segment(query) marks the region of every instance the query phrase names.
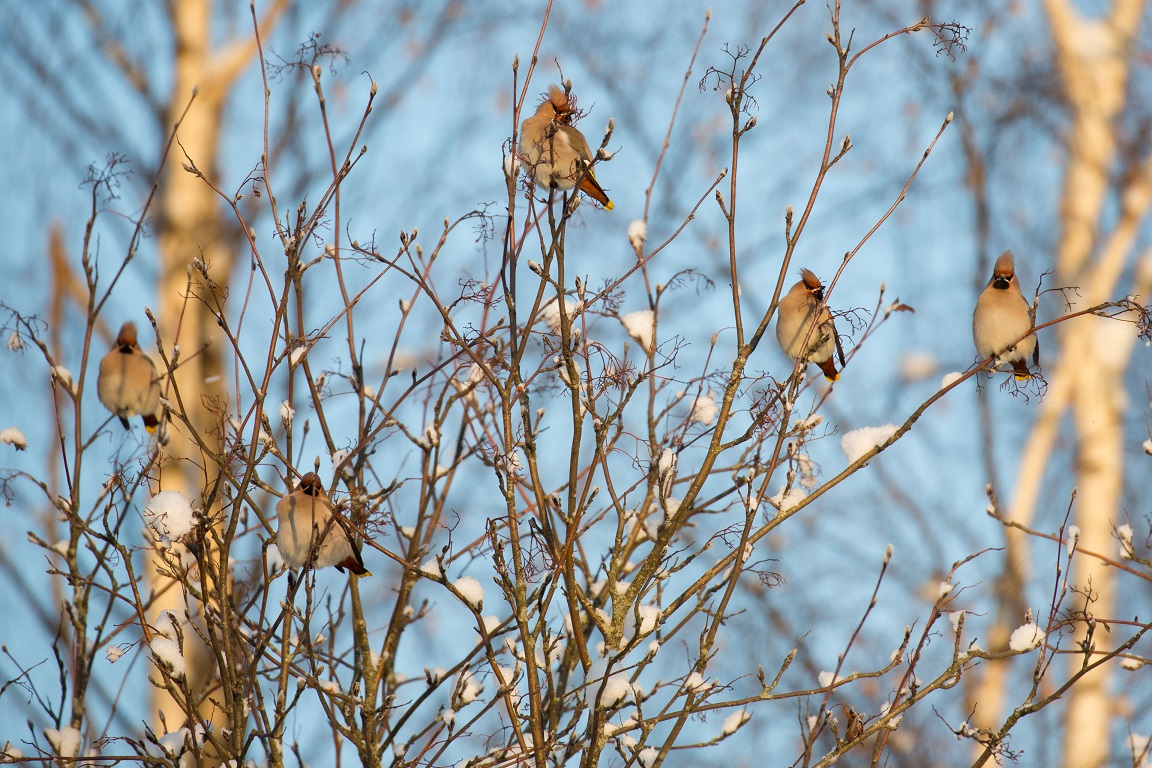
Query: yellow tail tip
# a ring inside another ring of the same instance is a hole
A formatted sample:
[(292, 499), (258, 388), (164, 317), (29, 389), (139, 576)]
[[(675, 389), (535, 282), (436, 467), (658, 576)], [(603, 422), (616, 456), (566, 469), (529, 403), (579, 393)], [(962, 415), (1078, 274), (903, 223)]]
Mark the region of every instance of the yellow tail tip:
[(1015, 373), (1014, 377), (1016, 381), (1027, 381), (1032, 378), (1032, 374), (1025, 374)]
[(359, 578), (364, 578), (373, 576), (372, 572), (366, 570), (362, 573), (358, 574), (355, 573), (351, 574)]
[(614, 209), (614, 204), (610, 200), (605, 204), (603, 205), (604, 209), (610, 211)]

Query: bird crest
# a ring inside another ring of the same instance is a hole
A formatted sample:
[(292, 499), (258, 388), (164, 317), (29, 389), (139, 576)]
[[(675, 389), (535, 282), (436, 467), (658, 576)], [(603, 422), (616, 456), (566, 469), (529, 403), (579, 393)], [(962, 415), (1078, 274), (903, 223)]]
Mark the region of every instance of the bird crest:
[(995, 263), (993, 271), (992, 283), (995, 288), (999, 290), (1005, 290), (1009, 288), (1015, 278), (1014, 265), (1014, 257), (1012, 251), (1008, 250), (1000, 255)]
[(575, 97), (557, 85), (551, 85), (549, 90), (548, 99), (559, 116), (565, 116), (575, 113), (576, 109)]
[(993, 275), (998, 278), (1003, 277), (1010, 280), (1014, 277), (1014, 256), (1011, 250), (1007, 250), (998, 257), (994, 266)]
[(821, 282), (817, 276), (807, 268), (803, 268), (800, 273), (803, 282), (807, 290), (819, 301), (823, 301), (823, 287)]
[(323, 487), (318, 477), (315, 473), (309, 472), (301, 478), (299, 487), (302, 493), (315, 497), (323, 496)]
[(123, 324), (120, 329), (115, 343), (115, 347), (119, 348), (121, 352), (129, 353), (138, 348), (138, 340), (136, 327), (134, 322), (128, 321)]

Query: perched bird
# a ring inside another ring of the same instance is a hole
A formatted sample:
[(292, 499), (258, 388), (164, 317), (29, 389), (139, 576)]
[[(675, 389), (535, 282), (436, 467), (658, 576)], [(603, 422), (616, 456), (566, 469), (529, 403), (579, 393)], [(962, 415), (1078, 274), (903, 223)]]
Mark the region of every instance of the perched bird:
[(294, 571), (306, 567), (319, 568), (334, 566), (342, 572), (346, 567), (355, 575), (370, 575), (364, 566), (360, 551), (353, 539), (346, 520), (332, 506), (317, 475), (310, 472), (303, 476), (297, 489), (283, 497), (276, 505), (278, 520), (276, 543), (285, 562)]
[(136, 325), (130, 321), (124, 323), (120, 329), (114, 346), (100, 361), (97, 385), (98, 398), (105, 407), (119, 418), (125, 429), (129, 428), (128, 418), (139, 415), (143, 417), (145, 428), (150, 432), (157, 431), (161, 406), (160, 401), (160, 385), (154, 363), (138, 346)]
[(1037, 336), (1027, 333), (1035, 326), (1032, 307), (1023, 296), (1014, 266), (1014, 257), (1011, 251), (1005, 251), (996, 261), (992, 276), (979, 297), (973, 316), (973, 341), (981, 358), (999, 357), (1001, 362), (1012, 362), (1015, 378), (1020, 381), (1031, 378), (1026, 359), (1031, 355), (1035, 365), (1039, 366), (1039, 348)]
[(539, 105), (534, 115), (523, 120), (520, 131), (519, 152), (529, 172), (538, 186), (567, 190), (577, 187), (609, 210), (613, 209), (613, 204), (594, 177), (591, 167), (594, 155), (584, 135), (570, 123), (575, 112), (575, 103), (565, 91), (553, 84), (550, 89), (548, 98)]
[(839, 377), (833, 357), (834, 352), (838, 353), (842, 368), (845, 363), (844, 354), (828, 306), (822, 306), (824, 299), (824, 288), (814, 273), (807, 269), (801, 269), (801, 278), (779, 302), (776, 330), (777, 339), (783, 351), (791, 358), (817, 364), (828, 381), (835, 382)]

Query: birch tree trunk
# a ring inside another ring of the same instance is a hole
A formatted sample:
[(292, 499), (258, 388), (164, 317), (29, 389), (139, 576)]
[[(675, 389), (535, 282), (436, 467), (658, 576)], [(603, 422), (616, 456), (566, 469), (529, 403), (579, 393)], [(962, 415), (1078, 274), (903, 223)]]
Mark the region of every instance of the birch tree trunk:
[[(174, 83), (167, 112), (169, 129), (179, 120), (195, 90), (197, 94), (176, 132), (181, 148), (169, 155), (159, 196), (160, 218), (159, 331), (166, 349), (179, 345), (181, 362), (168, 391), (169, 398), (177, 396), (184, 404), (196, 430), (205, 436), (211, 433), (202, 402), (223, 396), (224, 361), (214, 321), (204, 304), (188, 293), (192, 260), (203, 259), (222, 288), (232, 268), (232, 256), (219, 240), (221, 225), (219, 209), (208, 186), (182, 167), (190, 159), (208, 179), (216, 179), (215, 164), (223, 102), (222, 83), (208, 76), (211, 57), (209, 34), (211, 6), (208, 0), (184, 0), (170, 5), (175, 49)], [(161, 488), (179, 491), (191, 499), (199, 499), (211, 472), (188, 429), (172, 423), (166, 460), (161, 466)], [(186, 605), (179, 583), (158, 574), (159, 558), (154, 558), (147, 572), (153, 577), (154, 615), (170, 611), (179, 617), (197, 610)], [(189, 685), (192, 692), (201, 692), (212, 676), (211, 656), (192, 631), (183, 633)], [(153, 711), (170, 729), (186, 721), (185, 708), (162, 688), (154, 687)], [(212, 303), (224, 300), (220, 292), (203, 287), (192, 291)]]
[[(1086, 19), (1066, 0), (1046, 0), (1044, 7), (1051, 26), (1058, 77), (1070, 115), (1060, 217), (1060, 232), (1054, 256), (1058, 286), (1079, 286), (1074, 310), (1129, 292), (1117, 288), (1125, 265), (1132, 259), (1136, 229), (1149, 211), (1149, 164), (1136, 173), (1122, 174), (1127, 186), (1116, 190), (1117, 122), (1125, 105), (1133, 37), (1144, 9), (1144, 0), (1117, 0), (1104, 18)], [(1014, 502), (1007, 511), (1009, 518), (1028, 526), (1033, 521), (1060, 426), (1070, 409), (1076, 437), (1077, 496), (1073, 521), (1081, 530), (1079, 548), (1100, 553), (1113, 552), (1112, 527), (1117, 523), (1124, 468), (1124, 427), (1121, 415), (1127, 399), (1122, 385), (1136, 337), (1130, 325), (1091, 316), (1059, 326), (1055, 353), (1046, 350), (1048, 390), (1021, 457)], [(1093, 768), (1107, 763), (1112, 708), (1108, 690), (1112, 668), (1105, 665), (1074, 686), (1068, 694), (1062, 753), (1066, 768)], [(1077, 618), (1113, 618), (1115, 609), (1113, 572), (1092, 557), (1076, 556), (1070, 581), (1078, 587), (1091, 589), (1091, 604), (1078, 595), (1066, 608), (1082, 612)], [(1004, 717), (1005, 670), (989, 670), (976, 695), (983, 724)], [(1106, 650), (1113, 644), (1101, 625), (1082, 620), (1070, 645)], [(1030, 558), (1026, 537), (1017, 531), (1008, 530), (1010, 573), (1027, 576)], [(1122, 200), (1121, 218), (1111, 231), (1101, 232), (1102, 210), (1112, 194)], [(1072, 673), (1091, 660), (1091, 655), (1071, 655)]]
[[(1073, 119), (1063, 196), (1061, 237), (1057, 253), (1057, 272), (1061, 285), (1081, 285), (1081, 302), (1092, 303), (1115, 293), (1122, 266), (1132, 252), (1133, 224), (1147, 211), (1147, 190), (1136, 199), (1132, 189), (1121, 191), (1125, 211), (1117, 230), (1102, 238), (1097, 225), (1110, 188), (1112, 165), (1116, 155), (1116, 125), (1125, 100), (1133, 35), (1139, 26), (1144, 0), (1117, 0), (1108, 16), (1090, 21), (1080, 16), (1067, 0), (1048, 0), (1045, 4), (1056, 44), (1057, 64)], [(1101, 345), (1100, 339), (1117, 337), (1100, 317), (1068, 324), (1061, 334), (1064, 350), (1060, 375), (1071, 380), (1079, 487), (1075, 516), (1084, 549), (1101, 553), (1112, 551), (1112, 531), (1119, 509), (1124, 468), (1123, 381), (1133, 344)], [(1064, 765), (1068, 768), (1094, 768), (1108, 762), (1112, 703), (1108, 689), (1113, 667), (1106, 664), (1070, 690), (1064, 733)], [(1074, 559), (1073, 583), (1091, 589), (1096, 601), (1084, 606), (1086, 612), (1100, 619), (1114, 616), (1114, 571), (1088, 556)], [(1090, 628), (1104, 625), (1081, 621), (1073, 642), (1106, 649), (1112, 639)], [(1073, 666), (1089, 662), (1090, 655), (1071, 656)]]
[[(169, 424), (169, 442), (160, 471), (163, 490), (177, 490), (194, 500), (201, 498), (203, 489), (215, 486), (217, 466), (213, 456), (203, 455), (198, 439), (220, 448), (221, 424), (229, 406), (227, 345), (214, 313), (222, 311), (236, 260), (235, 244), (229, 241), (225, 225), (226, 210), (205, 180), (185, 168), (190, 163), (204, 178), (216, 183), (221, 128), (230, 91), (244, 67), (256, 64), (256, 47), (250, 31), (240, 36), (241, 43), (214, 47), (211, 37), (214, 7), (212, 0), (182, 0), (168, 4), (174, 44), (174, 81), (166, 113), (168, 130), (177, 125), (178, 145), (169, 153), (158, 197), (160, 260), (157, 319), (163, 344), (169, 352), (178, 345), (178, 366), (166, 396), (180, 398), (191, 425)], [(212, 653), (194, 632), (186, 631), (184, 637), (189, 686), (194, 695), (204, 696), (214, 677)], [(195, 606), (186, 606), (179, 583), (158, 574), (155, 560), (148, 569), (157, 598), (153, 613), (197, 614)], [(185, 721), (188, 713), (162, 689), (154, 688), (154, 711), (171, 729)], [(281, 0), (266, 12), (261, 28), (272, 25), (287, 4)], [(205, 697), (199, 703), (201, 717), (218, 709)], [(193, 264), (197, 260), (204, 262), (210, 280), (208, 285)], [(227, 585), (215, 585), (218, 593)]]

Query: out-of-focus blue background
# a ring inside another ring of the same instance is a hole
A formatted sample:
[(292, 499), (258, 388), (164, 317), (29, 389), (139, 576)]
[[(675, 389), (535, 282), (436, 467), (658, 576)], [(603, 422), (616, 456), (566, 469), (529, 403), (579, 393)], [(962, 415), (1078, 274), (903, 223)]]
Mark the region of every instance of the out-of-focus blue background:
[[(894, 316), (852, 359), (823, 412), (833, 434), (809, 447), (824, 479), (845, 466), (838, 436), (852, 428), (901, 422), (940, 385), (941, 376), (974, 362), (969, 317), (992, 256), (1011, 246), (1028, 289), (1051, 267), (1060, 189), (1059, 111), (1024, 124), (1002, 120), (1024, 96), (1019, 72), (1042, 71), (1049, 44), (1037, 3), (1022, 3), (1006, 14), (981, 4), (956, 9), (958, 22), (971, 27), (967, 53), (939, 54), (929, 31), (889, 40), (858, 61), (846, 84), (834, 142), (850, 134), (854, 148), (829, 174), (793, 261), (827, 280), (894, 200), (949, 111), (956, 115), (896, 213), (862, 248), (831, 295), (834, 307), (873, 309), (880, 289), (915, 308), (915, 314)], [(904, 440), (783, 528), (765, 547), (788, 584), (764, 594), (762, 608), (734, 619), (722, 668), (728, 676), (775, 668), (791, 643), (803, 642), (789, 684), (816, 687), (815, 672), (831, 668), (868, 601), (886, 545), (896, 552), (857, 666), (881, 663), (935, 597), (936, 584), (956, 559), (1003, 542), (1002, 528), (985, 514), (987, 482), (1009, 498), (1022, 440), (1039, 403), (987, 388), (991, 432), (982, 431), (976, 386), (970, 383), (933, 407)], [(343, 187), (343, 232), (390, 252), (400, 231), (417, 228), (430, 244), (444, 221), (488, 203), (500, 231), (505, 198), (502, 164), (511, 132), (512, 60), (526, 72), (544, 8), (541, 2), (466, 3), (446, 7), (367, 2), (334, 8), (294, 6), (264, 39), (267, 59), (287, 58), (313, 32), (348, 54), (323, 75), (336, 145), (343, 148), (358, 123), (371, 79), (381, 91), (362, 139), (369, 152)], [(149, 190), (166, 128), (145, 102), (165, 103), (172, 79), (169, 31), (158, 7), (114, 4), (103, 13), (105, 27), (144, 65), (145, 97), (93, 47), (92, 29), (73, 3), (49, 2), (21, 9), (0, 104), (5, 161), (3, 280), (0, 301), (24, 314), (47, 315), (52, 287), (46, 257), (49, 226), (60, 223), (70, 263), (76, 268), (93, 197), (82, 184), (88, 164), (101, 165), (109, 152), (125, 153), (134, 172), (99, 220), (93, 250), (102, 266), (120, 264), (131, 225)], [(707, 7), (702, 4), (610, 4), (591, 1), (553, 6), (528, 98), (530, 109), (562, 68), (588, 115), (579, 125), (594, 146), (613, 117), (612, 160), (596, 170), (616, 205), (610, 213), (583, 206), (570, 232), (566, 264), (595, 287), (634, 263), (626, 229), (644, 213), (645, 195)], [(767, 307), (784, 251), (784, 209), (806, 205), (823, 150), (836, 63), (826, 6), (809, 2), (784, 26), (758, 63), (753, 129), (741, 143), (737, 239), (745, 306), (751, 316)], [(786, 12), (786, 5), (718, 2), (688, 82), (650, 205), (649, 247), (669, 237), (731, 158), (728, 108), (707, 67), (729, 68), (725, 47), (756, 46)], [(714, 281), (712, 290), (692, 283), (662, 303), (660, 339), (682, 334), (685, 377), (698, 375), (711, 333), (730, 326), (726, 224), (709, 195), (690, 225), (648, 267), (655, 283), (691, 267)], [(22, 582), (0, 591), (0, 640), (24, 666), (48, 657), (53, 625), (33, 615), (57, 611), (43, 552), (25, 541), (25, 530), (43, 531), (55, 517), (29, 488), (18, 485), (15, 501), (0, 514), (0, 551)], [(25, 454), (2, 448), (1, 465), (48, 478), (56, 426), (46, 370), (31, 351), (0, 353), (0, 426), (18, 425), (30, 440)], [(326, 168), (325, 146), (306, 73), (271, 79), (271, 133), (276, 136), (293, 112), (303, 141), (278, 162), (282, 211), (318, 195), (324, 183), (295, 181)], [(232, 93), (218, 169), (221, 189), (238, 191), (261, 159), (263, 108), (260, 74), (254, 60)], [(795, 754), (796, 710), (785, 704), (758, 715), (724, 750), (738, 764), (762, 764), (758, 756)], [(110, 329), (156, 305), (156, 241), (145, 239), (105, 314)], [(923, 16), (918, 3), (845, 4), (843, 24), (857, 48)], [(501, 243), (462, 234), (450, 241), (438, 276), (451, 288), (464, 274), (496, 275)], [(979, 242), (960, 138), (966, 130), (989, 157), (991, 226), (987, 243)], [(1064, 514), (1075, 475), (1066, 451), (1052, 466), (1036, 526), (1054, 532)], [(962, 572), (970, 611), (992, 614), (988, 589), (1001, 561), (991, 552)], [(14, 689), (0, 700), (0, 739), (18, 739), (32, 705)], [(1138, 446), (1145, 436), (1147, 364), (1131, 371), (1130, 433)], [(387, 341), (397, 318), (394, 297), (360, 309), (359, 327)], [(769, 334), (748, 367), (784, 378), (788, 366)], [(245, 40), (251, 31), (245, 8), (215, 11), (220, 36)], [(1139, 464), (1125, 489), (1134, 515), (1148, 513), (1149, 472)], [(83, 323), (58, 328), (66, 366), (77, 376)], [(382, 340), (365, 352), (369, 383), (381, 375), (389, 346)], [(621, 312), (647, 308), (641, 280), (628, 281)], [(272, 225), (265, 216), (255, 226), (264, 259), (276, 258)], [(620, 348), (626, 336), (615, 323), (599, 319), (597, 337)], [(1037, 609), (1047, 605), (1051, 579), (1039, 578), (1029, 600)], [(142, 698), (120, 702), (128, 721), (147, 720)], [(925, 711), (918, 722), (937, 741), (953, 737)], [(968, 98), (958, 104), (948, 84), (969, 79)], [(1042, 755), (1046, 739), (1037, 735), (1044, 714), (1025, 738)], [(449, 644), (452, 629), (443, 623), (429, 630), (435, 642)], [(410, 331), (402, 351), (418, 359), (424, 350)], [(122, 438), (114, 429), (97, 450), (115, 453)], [(424, 306), (416, 315), (436, 334), (439, 320)], [(731, 357), (731, 330), (721, 334), (722, 363)], [(992, 615), (969, 618), (975, 636)], [(90, 386), (91, 418), (104, 418)], [(90, 458), (92, 484), (101, 481), (99, 462)], [(1041, 321), (1061, 309), (1045, 299)], [(51, 662), (33, 676), (52, 681)], [(440, 31), (429, 21), (449, 7)], [(232, 300), (248, 276), (240, 269)], [(432, 664), (412, 656), (414, 670)], [(15, 676), (5, 659), (2, 678)]]

